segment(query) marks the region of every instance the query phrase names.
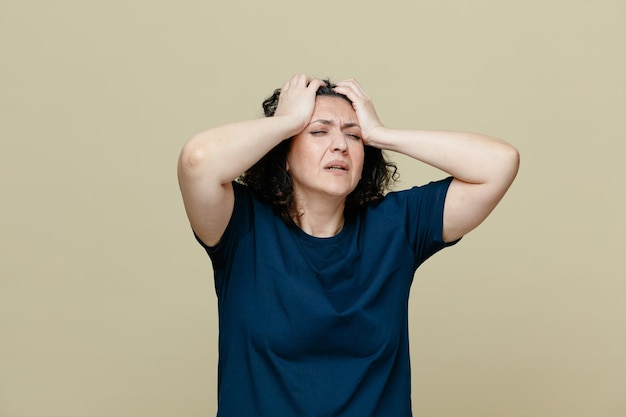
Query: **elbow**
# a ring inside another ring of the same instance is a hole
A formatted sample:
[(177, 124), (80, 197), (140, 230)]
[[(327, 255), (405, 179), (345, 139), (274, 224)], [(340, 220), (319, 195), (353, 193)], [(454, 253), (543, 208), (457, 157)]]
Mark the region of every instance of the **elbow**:
[(508, 188), (512, 183), (517, 175), (520, 164), (520, 152), (513, 146), (504, 142), (500, 142), (493, 150), (493, 152), (482, 161), (483, 173), (483, 180), (477, 182), (485, 184), (490, 183), (498, 188)]
[(497, 167), (493, 174), (492, 178), (506, 188), (510, 186), (516, 177), (520, 166), (520, 153), (513, 145), (505, 144), (502, 148), (500, 157), (498, 158), (499, 164), (496, 165)]
[(184, 172), (191, 173), (198, 170), (201, 170), (209, 164), (209, 157), (210, 153), (205, 144), (204, 144), (196, 138), (191, 138), (184, 146), (179, 156), (179, 161), (178, 165), (180, 170)]
[(516, 176), (520, 166), (521, 160), (520, 153), (518, 149), (511, 145), (509, 145), (509, 148), (506, 154), (506, 161), (507, 159), (509, 169), (513, 178)]

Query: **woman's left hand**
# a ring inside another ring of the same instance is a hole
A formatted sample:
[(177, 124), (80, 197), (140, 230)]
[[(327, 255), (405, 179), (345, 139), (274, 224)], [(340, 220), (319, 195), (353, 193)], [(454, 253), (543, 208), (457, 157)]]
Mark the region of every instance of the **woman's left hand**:
[(353, 79), (337, 82), (335, 89), (336, 92), (346, 96), (352, 101), (361, 129), (362, 139), (366, 145), (371, 145), (370, 141), (373, 131), (378, 128), (383, 126), (377, 114), (371, 99), (365, 92), (358, 82)]

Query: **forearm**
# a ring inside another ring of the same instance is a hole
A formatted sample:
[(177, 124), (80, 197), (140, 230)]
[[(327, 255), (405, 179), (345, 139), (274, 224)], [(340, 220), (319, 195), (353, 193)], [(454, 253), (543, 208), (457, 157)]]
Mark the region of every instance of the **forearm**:
[(464, 182), (476, 184), (498, 181), (510, 184), (517, 172), (519, 157), (517, 150), (509, 144), (501, 140), (491, 137), (473, 133), (442, 131), (410, 130), (391, 129), (380, 126), (372, 131), (368, 140), (369, 145), (401, 153), (437, 168)]
[(239, 176), (265, 155), (269, 151), (283, 140), (292, 136), (297, 133), (301, 127), (289, 118), (278, 116), (238, 122), (224, 125), (201, 132), (189, 140), (181, 152), (180, 161), (181, 169), (191, 176), (199, 176), (206, 177), (221, 184), (227, 184)]

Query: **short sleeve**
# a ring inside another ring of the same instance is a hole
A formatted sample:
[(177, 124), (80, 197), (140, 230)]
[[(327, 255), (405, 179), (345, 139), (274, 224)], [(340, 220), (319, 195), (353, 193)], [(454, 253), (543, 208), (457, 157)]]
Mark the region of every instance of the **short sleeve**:
[(407, 236), (415, 254), (415, 268), (441, 249), (456, 244), (459, 240), (447, 243), (443, 239), (443, 215), (446, 197), (452, 177), (432, 182), (419, 187), (414, 187), (406, 192), (406, 203), (405, 210), (407, 222)]

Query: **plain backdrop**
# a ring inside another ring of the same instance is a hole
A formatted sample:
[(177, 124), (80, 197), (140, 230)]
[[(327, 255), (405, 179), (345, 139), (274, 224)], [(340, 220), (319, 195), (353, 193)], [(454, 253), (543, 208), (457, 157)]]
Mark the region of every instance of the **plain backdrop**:
[[(77, 1), (0, 0), (0, 417), (212, 416), (216, 408), (217, 325), (215, 296), (210, 262), (190, 231), (179, 194), (175, 170), (179, 149), (196, 132), (225, 122), (261, 117), (261, 101), (295, 72), (338, 80), (355, 77), (372, 97), (384, 124), (394, 127), (477, 131), (503, 138), (521, 150), (522, 164), (518, 179), (490, 218), (458, 245), (433, 257), (417, 271), (411, 295), (411, 338), (414, 415), (436, 417), (626, 417), (626, 269), (624, 265), (626, 114), (626, 3), (622, 0), (434, 1), (201, 1), (155, 2), (144, 0)], [(400, 166), (400, 189), (443, 177), (444, 173), (392, 154)]]

